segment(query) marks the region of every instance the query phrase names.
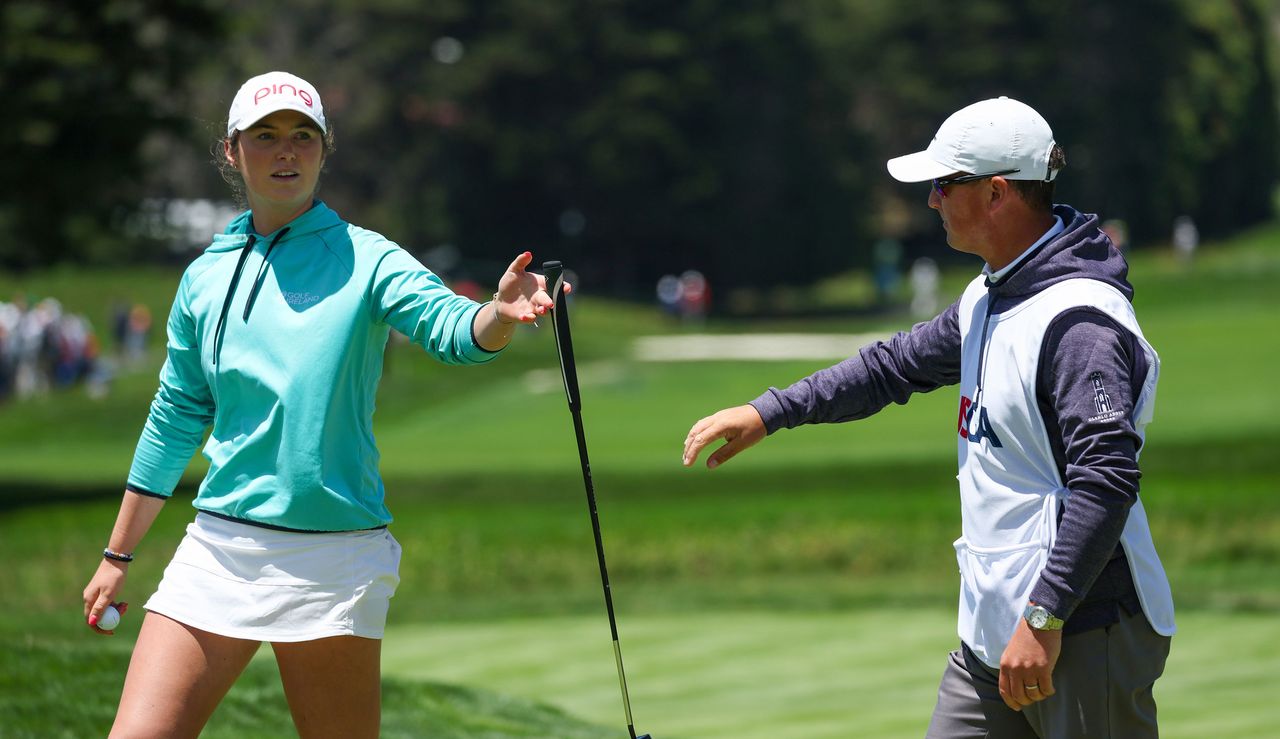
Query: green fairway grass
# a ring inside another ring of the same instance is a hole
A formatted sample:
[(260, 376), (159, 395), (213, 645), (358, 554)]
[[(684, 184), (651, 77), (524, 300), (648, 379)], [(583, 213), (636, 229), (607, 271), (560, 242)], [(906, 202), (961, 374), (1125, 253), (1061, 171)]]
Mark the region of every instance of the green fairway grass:
[[(839, 739), (852, 736), (891, 739), (924, 736), (947, 652), (958, 647), (952, 609), (865, 608), (852, 611), (795, 613), (732, 611), (627, 618), (621, 629), (636, 728), (669, 739), (756, 737), (783, 739)], [(602, 724), (616, 723), (622, 715), (607, 626), (601, 618), (552, 618), (402, 627), (387, 635), (401, 645), (384, 659), (386, 673), (399, 677), (460, 682), (551, 703)], [(1155, 687), (1162, 736), (1178, 739), (1272, 737), (1280, 710), (1270, 698), (1270, 676), (1280, 659), (1280, 621), (1270, 614), (1193, 611), (1182, 614), (1166, 676)]]
[[(636, 728), (665, 738), (764, 736), (801, 739), (858, 736), (890, 737), (923, 735), (946, 651), (955, 647), (954, 630), (947, 611), (868, 608), (850, 612), (793, 613), (726, 611), (626, 618), (620, 626)], [(575, 617), (402, 627), (392, 635), (403, 646), (385, 661), (387, 674), (476, 685), (552, 703), (604, 725), (623, 716), (606, 619)], [(867, 638), (875, 633), (893, 638)]]
[[(686, 331), (649, 308), (601, 301), (582, 285), (572, 309), (589, 448), (638, 728), (660, 737), (919, 737), (927, 721), (946, 651), (955, 647), (955, 395), (945, 388), (862, 422), (781, 432), (719, 470), (683, 469), (678, 462), (684, 435), (696, 419), (830, 364), (822, 361), (651, 363), (632, 359), (634, 337)], [(441, 367), (406, 345), (392, 346), (375, 421), (396, 536), (404, 546), (401, 586), (393, 602), (385, 651), (387, 736), (621, 736), (625, 733), (582, 480), (549, 329), (523, 329), (505, 357), (483, 368)], [(1265, 737), (1280, 723), (1277, 706), (1263, 690), (1276, 666), (1280, 604), (1280, 390), (1274, 369), (1280, 362), (1280, 226), (1200, 249), (1190, 266), (1156, 250), (1131, 259), (1138, 315), (1164, 366), (1143, 460), (1142, 494), (1179, 609), (1180, 628), (1166, 675), (1157, 685), (1163, 735), (1174, 737)], [(114, 639), (97, 638), (83, 627), (79, 596), (110, 530), (162, 355), (157, 341), (144, 367), (119, 373), (109, 396), (96, 401), (77, 390), (0, 406), (0, 586), (11, 604), (0, 631), (1, 679), (0, 736), (82, 736), (106, 733), (143, 604), (192, 516), (191, 497), (204, 465), (199, 456), (139, 550), (124, 597), (135, 605)], [(0, 279), (0, 293), (55, 294), (103, 328), (107, 302), (124, 294), (148, 302), (161, 324), (178, 275), (161, 269), (88, 274), (66, 271)], [(287, 736), (289, 718), (266, 649), (211, 723), (207, 736)], [(698, 331), (882, 332), (909, 328), (907, 317), (832, 317), (814, 321), (708, 325)]]

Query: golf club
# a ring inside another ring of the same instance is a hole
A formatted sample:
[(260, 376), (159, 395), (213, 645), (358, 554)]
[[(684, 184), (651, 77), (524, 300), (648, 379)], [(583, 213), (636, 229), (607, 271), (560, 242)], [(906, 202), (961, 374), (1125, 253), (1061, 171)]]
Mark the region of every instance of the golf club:
[(548, 292), (554, 303), (553, 318), (555, 340), (569, 407), (573, 419), (583, 478), (587, 497), (612, 640), (627, 726), (631, 739), (651, 739), (648, 734), (637, 737), (633, 722), (605, 556), (581, 413), (581, 401), (576, 373), (565, 295), (563, 289), (563, 265), (558, 261), (548, 261), (542, 264)]

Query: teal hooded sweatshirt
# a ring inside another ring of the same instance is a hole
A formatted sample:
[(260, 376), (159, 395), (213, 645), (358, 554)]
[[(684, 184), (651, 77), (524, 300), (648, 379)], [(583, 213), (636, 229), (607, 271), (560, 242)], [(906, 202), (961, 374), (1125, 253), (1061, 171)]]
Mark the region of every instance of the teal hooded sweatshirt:
[(254, 235), (250, 211), (239, 215), (184, 272), (168, 320), (167, 360), (128, 475), (129, 491), (169, 498), (209, 426), (213, 426), (202, 453), (211, 463), (194, 502), (195, 508), (259, 524), (308, 531), (361, 530), (390, 523), (372, 429), (375, 395), (390, 329), (394, 327), (444, 364), (479, 364), (497, 356), (476, 344), (471, 325), (482, 304), (456, 294), (415, 258), (381, 235), (349, 224), (318, 200), (313, 207), (274, 234)]

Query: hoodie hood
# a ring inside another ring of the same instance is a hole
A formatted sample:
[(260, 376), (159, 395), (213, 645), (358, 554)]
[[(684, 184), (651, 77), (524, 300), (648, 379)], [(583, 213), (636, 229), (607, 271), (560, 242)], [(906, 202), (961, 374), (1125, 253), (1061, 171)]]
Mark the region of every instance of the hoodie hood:
[[(282, 243), (305, 237), (320, 231), (345, 225), (340, 216), (322, 201), (315, 200), (312, 207), (278, 230), (269, 234), (258, 235), (260, 241), (271, 244), (279, 232), (288, 229), (287, 233), (282, 237)], [(206, 252), (224, 252), (242, 248), (249, 236), (254, 235), (251, 210), (246, 210), (231, 220), (223, 233), (215, 235), (211, 244), (206, 248)]]
[(1103, 282), (1120, 290), (1128, 300), (1132, 300), (1133, 288), (1127, 279), (1128, 264), (1119, 251), (1100, 228), (1098, 215), (1082, 213), (1067, 205), (1054, 205), (1053, 214), (1063, 220), (1064, 231), (1040, 247), (1000, 281), (989, 285), (993, 295), (1002, 302), (1028, 297), (1058, 282), (1075, 278), (1087, 278)]
[(241, 253), (226, 291), (215, 332), (213, 363), (217, 367), (221, 354), (221, 349), (229, 308), (239, 285), (242, 272), (249, 256), (255, 249), (255, 242), (261, 241), (266, 244), (261, 262), (244, 307), (242, 321), (248, 322), (273, 252), (278, 245), (301, 238), (307, 238), (318, 232), (335, 226), (340, 227), (346, 225), (338, 215), (319, 200), (314, 200), (311, 208), (280, 228), (260, 238), (252, 229), (252, 211), (246, 211), (231, 220), (223, 234), (216, 235), (211, 245), (206, 249), (206, 253), (227, 252), (240, 249)]

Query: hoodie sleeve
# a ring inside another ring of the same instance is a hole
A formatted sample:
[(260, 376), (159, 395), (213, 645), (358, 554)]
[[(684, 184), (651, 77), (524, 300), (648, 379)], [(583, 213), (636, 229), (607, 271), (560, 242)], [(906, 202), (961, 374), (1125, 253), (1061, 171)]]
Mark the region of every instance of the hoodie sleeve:
[(476, 314), (483, 305), (453, 292), (440, 278), (402, 248), (394, 247), (382, 255), (374, 272), (371, 285), (371, 296), (375, 319), (395, 328), (444, 363), (455, 365), (485, 363), (496, 357), (499, 352), (489, 351), (479, 346), (474, 337), (472, 327)]
[(1130, 508), (1138, 497), (1140, 473), (1137, 458), (1141, 441), (1131, 422), (1137, 389), (1146, 372), (1145, 361), (1134, 337), (1108, 317), (1094, 310), (1080, 309), (1063, 314), (1046, 333), (1037, 386), (1047, 429), (1060, 433), (1060, 444), (1054, 444), (1069, 494), (1065, 504), (1055, 545), (1030, 599), (1059, 617), (1067, 620), (1090, 591), (1102, 570), (1115, 554)]
[(170, 497), (214, 417), (214, 403), (201, 362), (200, 344), (188, 301), (191, 273), (188, 269), (181, 282), (167, 322), (167, 357), (160, 373), (160, 382), (137, 446), (126, 488), (137, 493), (159, 497)]
[(773, 387), (751, 402), (763, 419), (768, 433), (805, 424), (842, 422), (861, 419), (872, 415), (891, 403), (905, 404), (912, 394), (930, 391), (959, 382), (961, 357), (957, 301), (932, 320), (918, 324), (909, 332), (900, 332), (887, 341), (876, 342), (860, 349), (858, 355), (809, 376), (782, 390)]

